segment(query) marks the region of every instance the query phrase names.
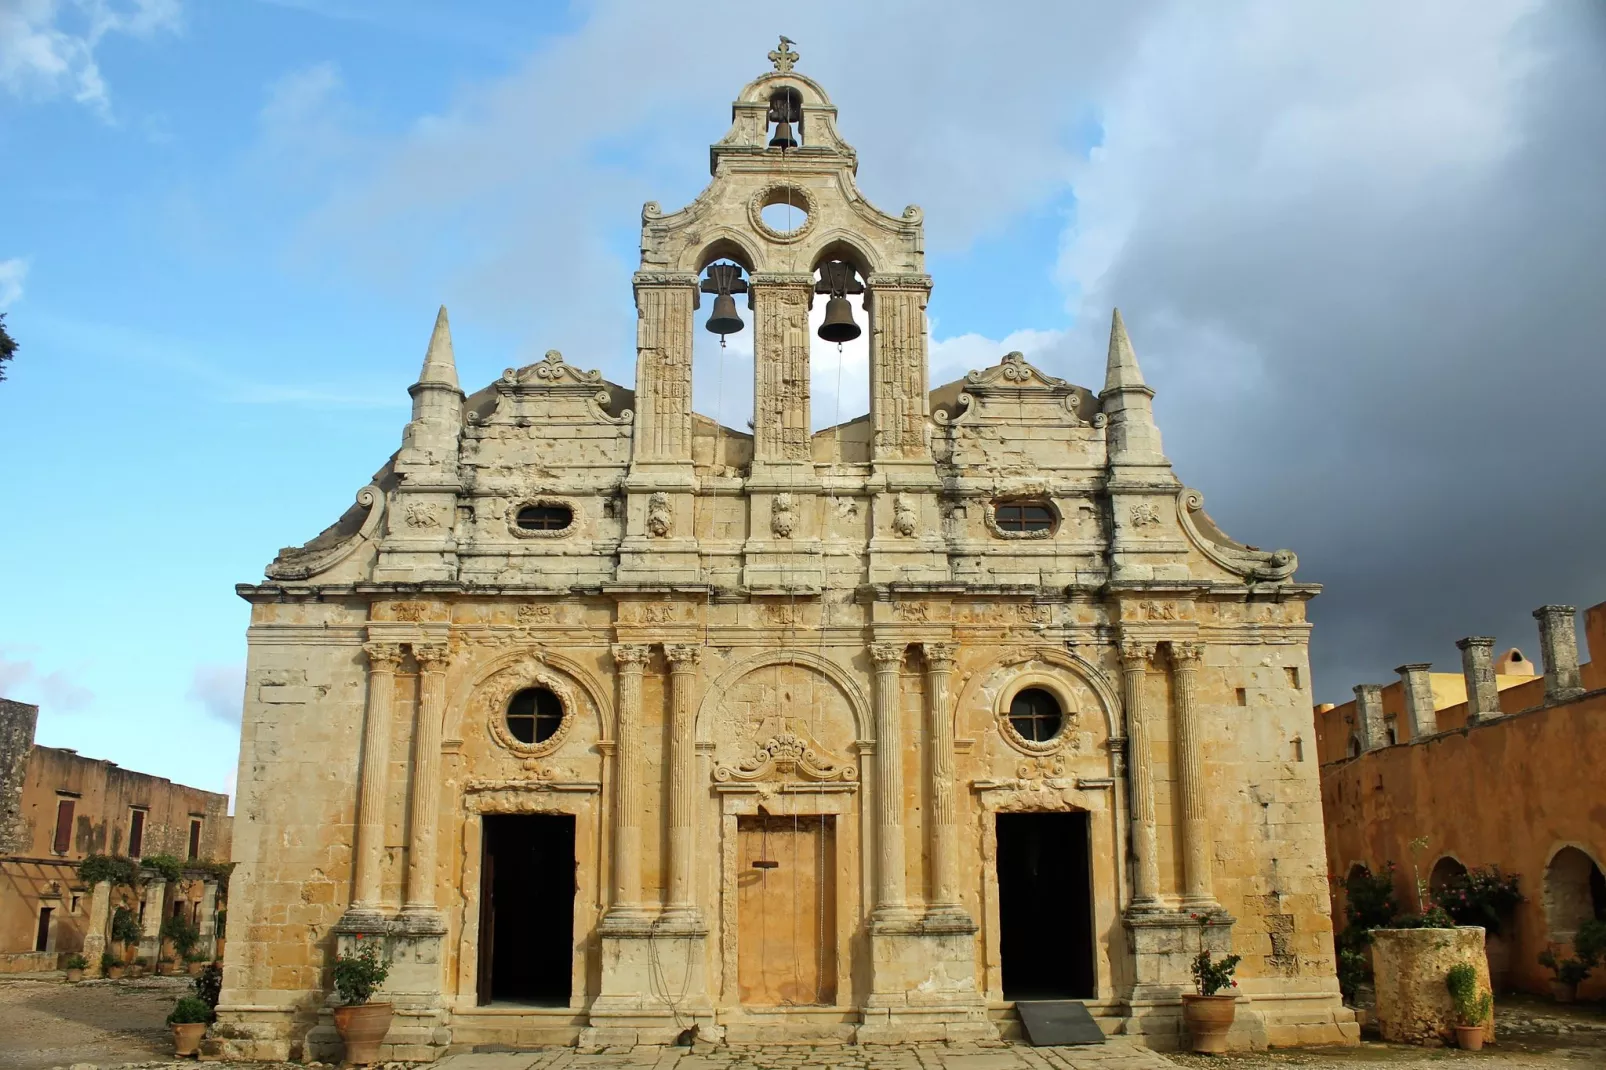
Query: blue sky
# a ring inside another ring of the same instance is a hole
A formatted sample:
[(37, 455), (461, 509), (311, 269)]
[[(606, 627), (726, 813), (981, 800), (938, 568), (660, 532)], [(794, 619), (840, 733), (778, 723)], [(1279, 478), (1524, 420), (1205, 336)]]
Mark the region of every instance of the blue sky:
[[(788, 9), (784, 19), (621, 0), (439, 4), (408, 0), (10, 0), (0, 13), (0, 307), (22, 348), (0, 390), (5, 524), (0, 539), (0, 694), (42, 704), (39, 740), (208, 788), (233, 777), (246, 608), (231, 588), (335, 519), (396, 446), (437, 305), (448, 304), (463, 384), (470, 390), (551, 348), (623, 382), (633, 364), (630, 284), (642, 201), (684, 205), (707, 181), (707, 146), (726, 132), (730, 101), (784, 31), (834, 98), (867, 195), (885, 210), (924, 206), (932, 275), (933, 383), (1020, 349), (1053, 372), (1097, 388), (1110, 306), (1120, 303), (1149, 376), (1169, 453), (1229, 531), (1254, 544), (1295, 547), (1306, 579), (1326, 583), (1312, 649), (1319, 692), (1331, 699), (1407, 660), (1454, 661), (1453, 639), (1477, 631), (1528, 641), (1531, 605), (1606, 598), (1598, 553), (1576, 532), (1598, 530), (1598, 500), (1564, 490), (1606, 476), (1587, 441), (1561, 447), (1580, 460), (1551, 496), (1545, 442), (1484, 432), (1509, 420), (1498, 389), (1521, 351), (1526, 374), (1574, 384), (1552, 411), (1559, 426), (1588, 426), (1598, 377), (1599, 310), (1555, 296), (1600, 277), (1600, 88), (1590, 5), (1526, 0), (1298, 9), (1266, 0), (1201, 7), (1185, 4), (884, 2), (868, 10)], [(739, 421), (750, 358), (739, 336), (716, 385), (717, 350), (699, 344), (696, 395)], [(1490, 481), (1511, 480), (1562, 505), (1546, 525), (1487, 515), (1474, 502)], [(817, 366), (816, 424), (863, 412), (862, 353), (845, 352), (839, 401), (833, 367)]]

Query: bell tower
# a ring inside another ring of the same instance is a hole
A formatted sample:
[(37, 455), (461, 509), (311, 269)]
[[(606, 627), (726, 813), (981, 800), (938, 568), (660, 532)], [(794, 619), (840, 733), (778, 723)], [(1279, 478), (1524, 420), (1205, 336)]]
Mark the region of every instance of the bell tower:
[[(733, 104), (731, 130), (710, 149), (712, 181), (691, 205), (670, 214), (649, 202), (642, 212), (641, 265), (634, 278), (638, 313), (637, 413), (620, 581), (708, 582), (692, 529), (697, 478), (693, 467), (690, 402), (692, 341), (701, 294), (713, 295), (708, 328), (724, 335), (743, 330), (741, 296), (751, 314), (754, 345), (752, 461), (743, 481), (750, 517), (741, 559), (741, 585), (756, 593), (813, 594), (826, 587), (822, 478), (814, 456), (810, 406), (810, 311), (817, 296), (827, 302), (822, 345), (859, 336), (847, 296), (862, 294), (869, 335), (872, 452), (870, 582), (946, 580), (948, 569), (936, 497), (937, 481), (929, 437), (925, 307), (932, 282), (924, 270), (922, 212), (912, 205), (895, 217), (872, 206), (856, 186), (857, 154), (836, 131), (837, 110), (819, 84), (794, 70), (798, 55), (784, 37), (769, 57), (773, 68), (746, 85)], [(766, 222), (765, 209), (787, 206), (785, 227)], [(651, 500), (671, 522), (648, 525)]]

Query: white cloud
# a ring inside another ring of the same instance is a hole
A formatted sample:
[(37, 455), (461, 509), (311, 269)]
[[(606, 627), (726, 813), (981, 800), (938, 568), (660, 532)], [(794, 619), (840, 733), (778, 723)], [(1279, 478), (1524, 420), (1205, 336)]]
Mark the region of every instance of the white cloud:
[(110, 117), (110, 97), (95, 54), (104, 38), (114, 33), (146, 39), (160, 32), (174, 32), (180, 27), (180, 0), (65, 0), (9, 0), (0, 6), (0, 87), (20, 97), (43, 100), (66, 94), (105, 117)]
[(23, 285), (28, 273), (29, 265), (27, 261), (21, 258), (13, 258), (0, 261), (0, 312), (21, 298), (23, 291)]
[(228, 664), (197, 665), (193, 672), (190, 687), (186, 696), (189, 700), (199, 703), (210, 717), (226, 724), (238, 726), (241, 718), (245, 683), (245, 663), (242, 661)]
[(77, 683), (63, 669), (43, 673), (32, 659), (11, 656), (0, 650), (0, 696), (33, 703), (57, 712), (74, 711), (88, 706), (96, 697), (91, 690)]

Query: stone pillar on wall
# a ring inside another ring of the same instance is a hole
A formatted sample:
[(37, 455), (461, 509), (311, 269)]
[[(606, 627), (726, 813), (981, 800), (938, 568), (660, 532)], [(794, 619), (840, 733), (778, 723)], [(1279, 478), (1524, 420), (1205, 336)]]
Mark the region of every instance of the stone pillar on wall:
[(901, 671), (906, 647), (898, 643), (874, 643), (870, 649), (875, 671), (874, 714), (876, 733), (875, 764), (875, 890), (873, 920), (902, 921), (908, 914), (906, 883), (903, 813), (903, 754), (901, 724)]
[(1169, 646), (1176, 713), (1177, 786), (1181, 804), (1183, 844), (1183, 908), (1191, 912), (1215, 909), (1211, 871), (1211, 846), (1214, 839), (1207, 819), (1202, 729), (1196, 704), (1196, 676), (1202, 657), (1202, 646), (1194, 642), (1171, 642)]
[(147, 958), (153, 968), (161, 956), (163, 941), (160, 931), (165, 916), (167, 881), (160, 879), (151, 879), (144, 884), (143, 895), (142, 935), (139, 946), (139, 955)]
[(407, 888), (404, 910), (408, 914), (438, 916), (436, 897), (436, 873), (442, 731), (445, 708), (445, 676), (450, 650), (445, 644), (413, 644), (413, 652), (420, 670), (417, 718), (414, 740), (414, 758), (411, 784)]
[(1400, 676), (1405, 703), (1406, 727), (1408, 740), (1415, 740), (1435, 733), (1438, 729), (1434, 698), (1430, 677), (1431, 663), (1412, 663), (1397, 667), (1395, 671)]
[(951, 643), (924, 643), (928, 707), (927, 745), (930, 750), (927, 766), (929, 779), (928, 847), (932, 874), (932, 892), (927, 908), (928, 917), (939, 916), (969, 925), (973, 921), (961, 905), (959, 893), (958, 828), (954, 747), (953, 712), (950, 707), (950, 681), (955, 665), (955, 645)]
[(669, 835), (668, 895), (664, 921), (701, 931), (703, 924), (696, 898), (695, 866), (697, 803), (700, 793), (696, 773), (695, 716), (693, 700), (701, 648), (695, 645), (672, 644), (664, 646), (670, 668), (671, 712), (668, 825)]
[(1362, 743), (1362, 751), (1371, 751), (1388, 745), (1386, 724), (1381, 695), (1382, 685), (1372, 684), (1354, 685), (1356, 720)]
[(617, 707), (614, 815), (614, 854), (612, 899), (605, 924), (612, 926), (626, 922), (639, 923), (647, 917), (642, 901), (641, 864), (643, 806), (641, 789), (643, 776), (641, 710), (643, 673), (650, 648), (644, 645), (617, 644), (611, 650), (617, 673), (618, 703)]
[(1467, 722), (1473, 724), (1492, 719), (1501, 715), (1498, 693), (1498, 686), (1492, 663), (1492, 651), (1495, 639), (1488, 636), (1473, 636), (1458, 640), (1456, 646), (1462, 653), (1462, 663), (1467, 699)]
[(101, 881), (94, 884), (90, 891), (86, 929), (82, 953), (87, 961), (86, 976), (95, 977), (102, 976), (101, 956), (108, 948), (108, 931), (111, 906), (111, 886), (109, 881)]
[(369, 660), (368, 694), (364, 724), (359, 793), (355, 822), (353, 897), (347, 920), (362, 916), (380, 918), (384, 819), (395, 676), (401, 661), (401, 647), (398, 643), (368, 642), (364, 648)]
[(1132, 909), (1139, 911), (1158, 909), (1158, 846), (1150, 733), (1144, 699), (1144, 685), (1149, 661), (1155, 653), (1155, 645), (1124, 639), (1120, 647), (1128, 744), (1128, 776), (1130, 788), (1132, 854), (1134, 858)]
[(197, 910), (197, 920), (199, 931), (199, 938), (197, 949), (214, 958), (216, 957), (216, 918), (218, 883), (215, 879), (205, 879), (203, 883), (202, 895)]
[(1547, 703), (1567, 701), (1583, 692), (1577, 644), (1575, 617), (1576, 607), (1569, 605), (1544, 605), (1533, 611), (1533, 616), (1539, 623), (1541, 652), (1543, 661), (1545, 699)]

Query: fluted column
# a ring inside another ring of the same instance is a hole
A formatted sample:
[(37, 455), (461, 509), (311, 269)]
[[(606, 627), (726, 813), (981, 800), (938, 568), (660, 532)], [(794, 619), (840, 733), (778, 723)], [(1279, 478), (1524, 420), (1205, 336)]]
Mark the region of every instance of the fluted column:
[(1148, 664), (1155, 651), (1154, 645), (1124, 639), (1120, 647), (1129, 754), (1128, 772), (1131, 795), (1132, 827), (1132, 848), (1136, 861), (1132, 904), (1135, 909), (1151, 909), (1156, 906), (1159, 886), (1156, 823), (1151, 747), (1144, 698), (1144, 685)]
[(694, 645), (665, 645), (665, 651), (670, 667), (672, 708), (669, 765), (670, 780), (668, 821), (669, 831), (668, 901), (666, 915), (684, 921), (695, 920), (698, 916), (695, 900), (694, 862), (697, 789), (694, 711), (692, 703), (701, 648)]
[(869, 276), (866, 310), (872, 321), (870, 344), (870, 404), (875, 458), (924, 458), (930, 455), (925, 311), (932, 283), (931, 276), (923, 274), (889, 274)]
[(1183, 905), (1187, 908), (1206, 908), (1214, 906), (1210, 865), (1210, 846), (1212, 839), (1207, 821), (1202, 747), (1203, 735), (1195, 702), (1197, 672), (1202, 656), (1201, 644), (1190, 642), (1171, 642), (1170, 649), (1176, 716), (1176, 740), (1179, 792), (1181, 800), (1184, 855)]
[(635, 284), (638, 313), (638, 352), (633, 457), (639, 462), (691, 462), (691, 361), (698, 279), (695, 273), (637, 273)]
[(812, 274), (784, 273), (762, 273), (752, 276), (754, 318), (755, 378), (753, 459), (755, 464), (810, 463), (810, 383), (808, 314), (815, 280)]
[(876, 731), (876, 858), (875, 913), (883, 917), (907, 913), (903, 811), (902, 742), (900, 708), (900, 676), (906, 646), (894, 643), (875, 643), (869, 648), (875, 667), (874, 711)]
[(420, 677), (411, 788), (407, 891), (404, 911), (411, 913), (433, 913), (436, 908), (436, 871), (441, 752), (445, 697), (445, 677), (450, 648), (443, 644), (413, 644), (413, 654), (419, 665)]
[(613, 647), (612, 654), (617, 670), (618, 701), (616, 735), (614, 828), (614, 880), (611, 913), (617, 916), (644, 914), (641, 895), (642, 806), (641, 801), (642, 758), (641, 707), (643, 671), (648, 652), (648, 646), (620, 644)]
[(957, 853), (957, 821), (953, 727), (949, 696), (949, 682), (955, 666), (955, 645), (951, 643), (924, 643), (929, 720), (927, 738), (930, 755), (928, 766), (930, 810), (928, 825), (928, 847), (931, 859), (933, 883), (930, 913), (961, 913)]
[(361, 784), (356, 817), (354, 857), (354, 890), (352, 910), (362, 912), (377, 912), (381, 904), (381, 867), (385, 803), (395, 677), (401, 658), (401, 645), (387, 642), (370, 642), (363, 646), (369, 660), (369, 677), (361, 766)]

